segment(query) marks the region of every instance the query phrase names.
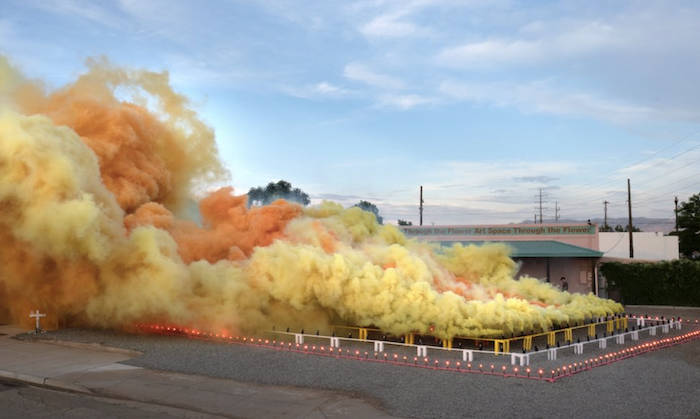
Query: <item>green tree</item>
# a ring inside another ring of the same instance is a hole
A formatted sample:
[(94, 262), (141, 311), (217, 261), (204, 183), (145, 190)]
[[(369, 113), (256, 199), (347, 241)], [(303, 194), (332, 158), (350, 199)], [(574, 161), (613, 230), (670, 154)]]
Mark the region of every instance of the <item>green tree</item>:
[(284, 180), (281, 180), (275, 183), (271, 181), (265, 188), (259, 187), (251, 188), (248, 193), (248, 206), (259, 206), (268, 205), (276, 200), (281, 199), (298, 203), (304, 206), (308, 205), (310, 202), (309, 196), (299, 188), (292, 188), (291, 183)]
[(694, 251), (700, 251), (700, 194), (695, 194), (689, 198), (687, 202), (682, 202), (679, 206), (677, 215), (679, 231), (670, 233), (679, 237), (679, 249), (681, 253), (687, 257), (692, 257)]
[[(627, 232), (629, 229), (629, 224), (624, 227), (623, 227), (619, 224), (615, 226), (614, 231), (617, 232)], [(632, 232), (641, 232), (641, 229), (633, 225)], [(612, 231), (614, 230), (609, 230)]]
[[(599, 232), (610, 232), (617, 231), (610, 226), (606, 224), (604, 225), (599, 226)], [(621, 229), (621, 226), (620, 227)]]
[(400, 219), (398, 221), (398, 225), (403, 226), (412, 226), (412, 222), (411, 221), (407, 221)]
[(365, 211), (366, 211), (370, 212), (374, 214), (379, 224), (383, 224), (383, 217), (380, 216), (378, 208), (373, 204), (371, 202), (365, 201), (360, 201), (359, 203), (354, 205), (354, 207), (358, 207)]

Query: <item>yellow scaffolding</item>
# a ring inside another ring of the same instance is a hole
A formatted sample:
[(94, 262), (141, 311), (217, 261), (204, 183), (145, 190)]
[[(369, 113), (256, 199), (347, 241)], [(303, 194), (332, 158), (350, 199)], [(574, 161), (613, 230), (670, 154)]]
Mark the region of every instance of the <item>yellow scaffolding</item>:
[(503, 352), (505, 352), (505, 344), (506, 340), (496, 339), (498, 340), (493, 340), (494, 344), (494, 352), (497, 356), (501, 351), (501, 347), (503, 344)]
[(359, 328), (359, 339), (365, 341), (363, 340), (367, 340), (368, 336), (368, 329), (366, 328)]
[[(533, 339), (539, 337), (546, 337), (548, 347), (554, 347), (557, 343), (557, 338), (563, 338), (567, 342), (573, 342), (573, 334), (575, 330), (582, 329), (586, 329), (589, 339), (597, 335), (597, 325), (605, 325), (607, 332), (611, 333), (615, 330), (625, 330), (628, 326), (628, 318), (623, 317), (621, 318), (614, 318), (610, 320), (606, 319), (600, 322), (587, 324), (523, 336), (507, 338), (503, 337), (499, 339), (489, 338), (477, 338), (461, 336), (456, 336), (454, 339), (461, 339), (473, 341), (477, 343), (489, 344), (493, 344), (493, 350), (496, 355), (506, 354), (510, 352), (512, 342), (522, 341), (522, 350), (527, 351), (531, 351), (533, 347)], [(359, 340), (365, 341), (369, 339), (369, 332), (383, 332), (379, 329), (362, 327), (342, 326), (334, 326), (334, 333), (345, 328), (345, 333), (350, 330), (350, 336), (357, 335)], [(403, 336), (403, 342), (407, 345), (415, 345), (415, 333), (408, 333)], [(446, 339), (442, 341), (443, 348), (452, 349), (454, 343), (453, 339)]]

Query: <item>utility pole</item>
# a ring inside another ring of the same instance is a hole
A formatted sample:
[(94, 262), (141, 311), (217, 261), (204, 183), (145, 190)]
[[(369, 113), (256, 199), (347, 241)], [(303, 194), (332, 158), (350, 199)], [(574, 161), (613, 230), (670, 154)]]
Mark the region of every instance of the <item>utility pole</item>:
[(608, 229), (607, 218), (607, 206), (609, 203), (609, 201), (605, 200), (604, 202), (603, 200), (604, 208), (604, 228), (607, 232)]
[(534, 196), (539, 199), (539, 206), (534, 209), (539, 209), (539, 223), (542, 224), (543, 222), (543, 203), (547, 201), (543, 201), (543, 190), (539, 188), (539, 195)]
[(678, 232), (678, 197), (676, 196), (674, 200), (675, 204), (675, 230), (677, 234)]
[(555, 202), (555, 222), (558, 223), (560, 217), (559, 212), (561, 208), (559, 207), (558, 206), (558, 202)]
[(420, 204), (419, 208), (420, 220), (419, 225), (422, 226), (423, 224), (423, 202), (424, 204), (423, 195), (423, 188), (424, 187), (420, 186)]
[(631, 186), (630, 179), (628, 179), (628, 206), (629, 222), (628, 226), (629, 238), (629, 246), (630, 258), (634, 258), (633, 239), (633, 228), (632, 211), (631, 190)]

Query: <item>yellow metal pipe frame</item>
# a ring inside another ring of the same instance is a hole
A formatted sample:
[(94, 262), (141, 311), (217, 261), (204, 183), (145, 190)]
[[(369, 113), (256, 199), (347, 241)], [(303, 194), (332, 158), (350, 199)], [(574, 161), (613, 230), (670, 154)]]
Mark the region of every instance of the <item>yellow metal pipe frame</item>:
[(368, 339), (368, 329), (364, 328), (359, 328), (359, 339), (364, 341)]
[[(580, 326), (576, 326), (563, 329), (524, 336), (510, 338), (492, 339), (486, 338), (456, 337), (462, 339), (469, 339), (484, 342), (493, 342), (495, 354), (504, 354), (510, 352), (511, 342), (521, 340), (525, 351), (532, 351), (533, 342), (533, 338), (543, 336), (547, 336), (547, 344), (551, 347), (556, 345), (557, 341), (557, 333), (562, 332), (565, 341), (573, 342), (573, 330), (587, 328), (588, 337), (594, 337), (596, 334), (596, 328), (598, 324), (605, 324), (607, 332), (611, 333), (616, 329), (623, 330), (628, 328), (628, 319), (625, 317), (609, 320)], [(370, 331), (377, 332), (382, 332), (378, 329), (366, 328), (362, 327), (334, 326), (334, 329), (357, 330), (357, 335), (360, 340), (368, 340), (368, 335)], [(412, 332), (404, 335), (404, 343), (408, 345), (415, 345), (415, 336)], [(442, 347), (451, 349), (453, 346), (453, 340), (447, 339), (442, 341)]]

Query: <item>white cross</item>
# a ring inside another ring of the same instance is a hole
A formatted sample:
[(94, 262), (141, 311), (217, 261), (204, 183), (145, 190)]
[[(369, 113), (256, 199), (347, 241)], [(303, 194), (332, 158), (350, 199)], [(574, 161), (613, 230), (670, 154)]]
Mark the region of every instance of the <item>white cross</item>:
[(46, 317), (46, 314), (41, 314), (37, 309), (36, 313), (32, 310), (30, 313), (30, 317), (34, 317), (36, 320), (36, 333), (40, 333), (41, 331), (40, 322), (40, 318), (42, 317)]

